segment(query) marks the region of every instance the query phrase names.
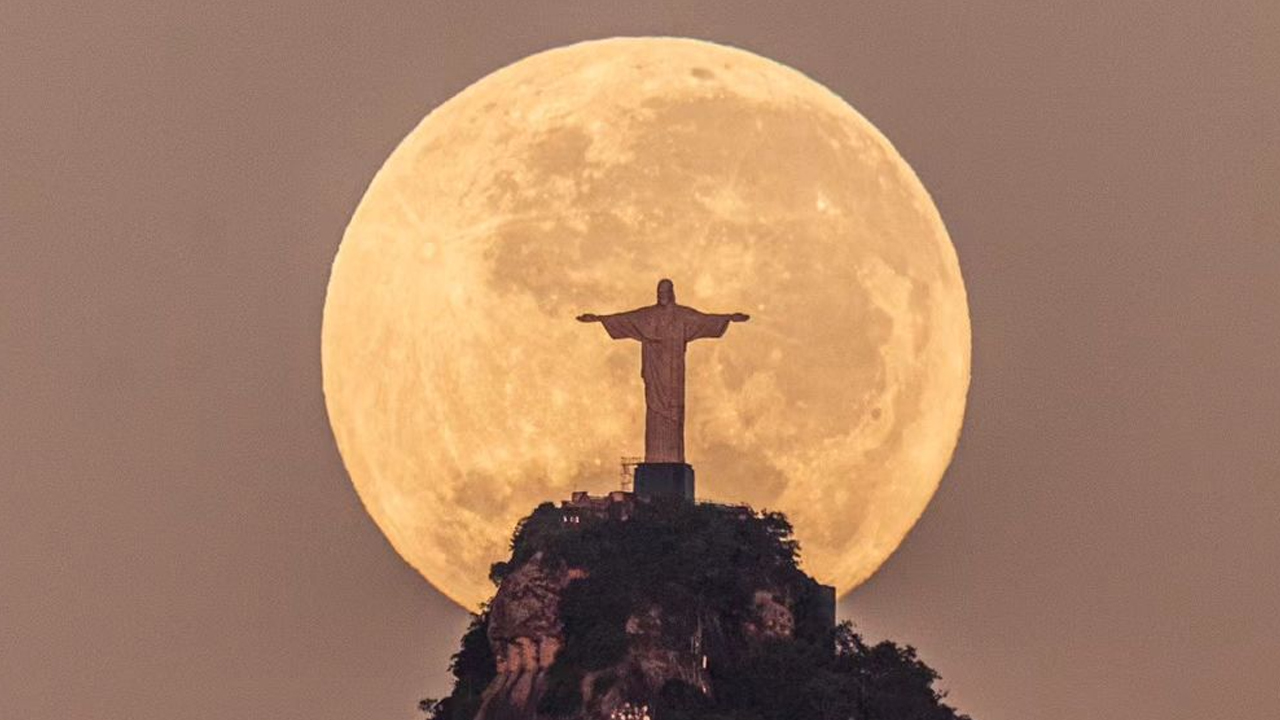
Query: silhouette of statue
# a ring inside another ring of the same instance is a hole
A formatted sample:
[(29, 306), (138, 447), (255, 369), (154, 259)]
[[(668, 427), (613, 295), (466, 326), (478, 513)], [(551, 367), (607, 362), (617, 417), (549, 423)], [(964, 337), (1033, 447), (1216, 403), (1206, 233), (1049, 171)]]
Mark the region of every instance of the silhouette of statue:
[(750, 318), (745, 313), (709, 314), (676, 303), (672, 280), (662, 278), (657, 285), (657, 304), (611, 315), (582, 314), (576, 318), (583, 322), (601, 322), (612, 339), (633, 339), (642, 342), (641, 374), (644, 381), (646, 402), (645, 463), (684, 463), (683, 433), (685, 401), (685, 346), (690, 341), (702, 338), (718, 338), (724, 334), (729, 322), (743, 322)]

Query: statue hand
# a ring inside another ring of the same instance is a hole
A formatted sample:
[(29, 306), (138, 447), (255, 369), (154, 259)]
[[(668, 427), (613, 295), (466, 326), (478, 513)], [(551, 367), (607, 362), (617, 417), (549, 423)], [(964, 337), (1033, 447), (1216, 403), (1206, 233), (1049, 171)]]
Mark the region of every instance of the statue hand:
[(592, 314), (588, 313), (577, 316), (577, 320), (585, 323), (596, 322), (600, 320), (599, 316)]
[(750, 316), (746, 314), (742, 313), (735, 313), (730, 316), (730, 320), (733, 322), (744, 322), (749, 320)]

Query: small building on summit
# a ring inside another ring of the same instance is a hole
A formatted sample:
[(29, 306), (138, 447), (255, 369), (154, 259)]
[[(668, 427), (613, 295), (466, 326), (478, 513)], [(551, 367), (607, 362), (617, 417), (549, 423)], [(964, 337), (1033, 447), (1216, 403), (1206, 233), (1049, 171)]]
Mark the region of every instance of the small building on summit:
[(634, 513), (636, 497), (633, 493), (616, 490), (601, 496), (592, 496), (584, 491), (573, 491), (570, 500), (561, 502), (562, 517), (565, 524), (580, 524), (583, 517), (627, 521)]

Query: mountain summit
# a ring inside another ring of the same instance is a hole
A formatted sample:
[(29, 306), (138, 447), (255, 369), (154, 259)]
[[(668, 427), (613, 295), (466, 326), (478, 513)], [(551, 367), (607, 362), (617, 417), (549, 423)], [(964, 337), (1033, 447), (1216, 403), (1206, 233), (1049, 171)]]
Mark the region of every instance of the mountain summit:
[(885, 642), (869, 646), (846, 623), (834, 624), (834, 589), (819, 584), (797, 568), (799, 547), (783, 514), (664, 496), (646, 497), (618, 491), (599, 498), (578, 493), (558, 507), (546, 502), (516, 526), (510, 560), (494, 564), (490, 575), (499, 590), (473, 621), (450, 665), (457, 681), (449, 697), (420, 704), (430, 720), (965, 720), (947, 705), (932, 685), (939, 676), (917, 659), (914, 649)]

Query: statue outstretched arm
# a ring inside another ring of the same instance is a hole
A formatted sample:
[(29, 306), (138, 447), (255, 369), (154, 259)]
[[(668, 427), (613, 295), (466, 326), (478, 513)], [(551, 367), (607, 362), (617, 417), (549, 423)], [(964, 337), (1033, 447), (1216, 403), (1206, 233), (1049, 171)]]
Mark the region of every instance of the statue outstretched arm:
[(640, 309), (605, 315), (599, 315), (592, 313), (587, 313), (577, 316), (577, 320), (584, 323), (599, 322), (603, 324), (610, 337), (617, 339), (629, 339), (642, 340), (646, 339), (644, 318), (647, 308)]
[(690, 341), (705, 338), (717, 338), (723, 336), (730, 322), (746, 322), (750, 317), (743, 313), (705, 313), (690, 309), (689, 320), (686, 321), (685, 330), (685, 340)]
[(642, 312), (648, 309), (646, 306), (632, 310), (624, 311), (616, 313), (600, 315), (592, 313), (587, 313), (581, 314), (576, 317), (578, 321), (587, 323), (594, 322), (603, 322), (610, 319), (619, 318), (624, 318), (628, 319), (640, 316)]
[(697, 311), (700, 316), (704, 318), (710, 318), (718, 320), (726, 320), (730, 322), (745, 322), (749, 320), (750, 316), (744, 313), (704, 313)]

